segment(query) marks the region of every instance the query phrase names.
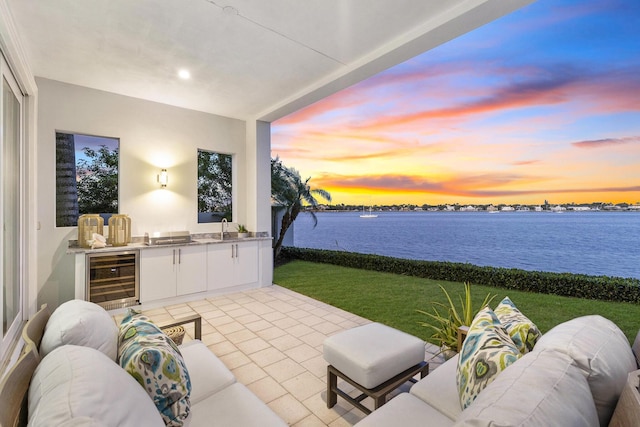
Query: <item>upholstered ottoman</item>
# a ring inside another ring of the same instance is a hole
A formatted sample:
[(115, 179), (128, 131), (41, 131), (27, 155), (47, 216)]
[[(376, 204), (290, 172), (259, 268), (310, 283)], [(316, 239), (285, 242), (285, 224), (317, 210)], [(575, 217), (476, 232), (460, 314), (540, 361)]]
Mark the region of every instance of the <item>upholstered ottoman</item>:
[[(429, 366), (424, 360), (426, 343), (418, 338), (395, 329), (378, 323), (372, 323), (342, 332), (327, 338), (323, 345), (324, 359), (328, 362), (327, 375), (327, 407), (331, 409), (337, 402), (337, 395), (339, 395), (367, 414), (372, 412), (359, 402), (370, 396), (374, 401), (375, 410), (386, 402), (386, 396), (401, 385), (408, 381), (416, 381), (412, 378), (420, 372), (422, 378), (428, 374)], [(336, 387), (338, 377), (360, 390), (363, 394), (354, 398)]]

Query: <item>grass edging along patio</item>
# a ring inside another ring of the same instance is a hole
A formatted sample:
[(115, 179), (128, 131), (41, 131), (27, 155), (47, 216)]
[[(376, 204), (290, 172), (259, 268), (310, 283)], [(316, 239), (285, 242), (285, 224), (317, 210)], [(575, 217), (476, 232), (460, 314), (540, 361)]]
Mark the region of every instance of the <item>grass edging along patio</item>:
[[(404, 275), (339, 266), (323, 263), (295, 260), (277, 267), (274, 271), (274, 283), (315, 299), (374, 321), (391, 326), (436, 344), (430, 338), (432, 331), (419, 325), (427, 319), (415, 310), (429, 311), (436, 300), (447, 304), (446, 298), (439, 285), (444, 286), (455, 303), (464, 291), (464, 283), (428, 279)], [(584, 315), (599, 314), (618, 324), (631, 343), (639, 330), (640, 304), (596, 300), (552, 295), (479, 285), (472, 285), (473, 306), (478, 307), (487, 293), (498, 294), (492, 305), (496, 305), (504, 296), (509, 296), (521, 311), (533, 321), (543, 333), (562, 322)]]
[(347, 267), (412, 276), (423, 278), (456, 282), (466, 282), (505, 289), (608, 301), (640, 303), (640, 279), (565, 273), (557, 273), (472, 265), (465, 263), (413, 260), (376, 255), (341, 251), (288, 247), (284, 247), (280, 255), (285, 259), (293, 259), (324, 263)]

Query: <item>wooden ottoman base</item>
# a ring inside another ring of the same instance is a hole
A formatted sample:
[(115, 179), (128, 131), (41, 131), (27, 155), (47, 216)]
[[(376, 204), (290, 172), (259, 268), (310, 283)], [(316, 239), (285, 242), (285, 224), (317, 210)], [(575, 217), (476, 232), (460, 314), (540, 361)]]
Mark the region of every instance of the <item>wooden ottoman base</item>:
[[(374, 401), (374, 409), (377, 409), (386, 403), (386, 396), (393, 391), (408, 381), (415, 383), (416, 381), (413, 377), (419, 373), (422, 379), (429, 373), (429, 366), (428, 362), (422, 362), (411, 367), (372, 389), (368, 389), (360, 385), (331, 365), (327, 366), (327, 407), (332, 408), (337, 402), (338, 395), (343, 398), (366, 414), (370, 414), (372, 412), (360, 403), (367, 397), (371, 397)], [(350, 384), (362, 392), (360, 396), (353, 398), (343, 391), (338, 388), (337, 383), (338, 377)]]

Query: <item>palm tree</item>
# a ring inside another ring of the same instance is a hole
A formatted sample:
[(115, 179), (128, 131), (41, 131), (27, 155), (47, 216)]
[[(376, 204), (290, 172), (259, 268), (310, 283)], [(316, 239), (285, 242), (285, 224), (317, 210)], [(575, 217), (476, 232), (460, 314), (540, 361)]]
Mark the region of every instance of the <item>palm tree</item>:
[[(294, 222), (298, 215), (304, 208), (303, 203), (314, 209), (318, 207), (318, 202), (315, 197), (316, 195), (330, 202), (332, 197), (328, 192), (322, 189), (312, 189), (309, 184), (310, 177), (303, 182), (298, 171), (292, 168), (287, 168), (277, 156), (275, 159), (271, 159), (271, 173), (272, 195), (273, 202), (284, 209), (279, 235), (274, 246), (274, 260), (278, 259), (282, 246), (283, 240), (287, 230)], [(317, 218), (313, 210), (309, 211), (313, 219), (314, 227), (317, 225)]]

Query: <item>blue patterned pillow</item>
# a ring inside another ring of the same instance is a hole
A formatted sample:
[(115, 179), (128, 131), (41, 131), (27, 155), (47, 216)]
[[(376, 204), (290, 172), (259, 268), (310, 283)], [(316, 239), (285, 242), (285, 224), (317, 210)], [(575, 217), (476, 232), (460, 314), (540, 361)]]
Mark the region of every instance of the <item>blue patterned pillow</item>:
[(531, 320), (521, 313), (509, 297), (505, 297), (494, 311), (505, 329), (509, 334), (512, 340), (521, 353), (524, 354), (532, 350), (537, 341), (541, 337), (541, 333), (535, 324)]
[(184, 425), (190, 413), (190, 402), (191, 382), (182, 355), (173, 341), (145, 316), (130, 309), (120, 324), (119, 334), (118, 359), (120, 366), (137, 380), (147, 392), (153, 401), (167, 426), (180, 427)]
[(495, 379), (500, 372), (519, 359), (521, 354), (503, 327), (495, 314), (489, 307), (485, 307), (475, 316), (461, 350), (458, 362), (456, 379), (460, 398), (461, 407), (464, 409), (469, 406), (483, 389)]

